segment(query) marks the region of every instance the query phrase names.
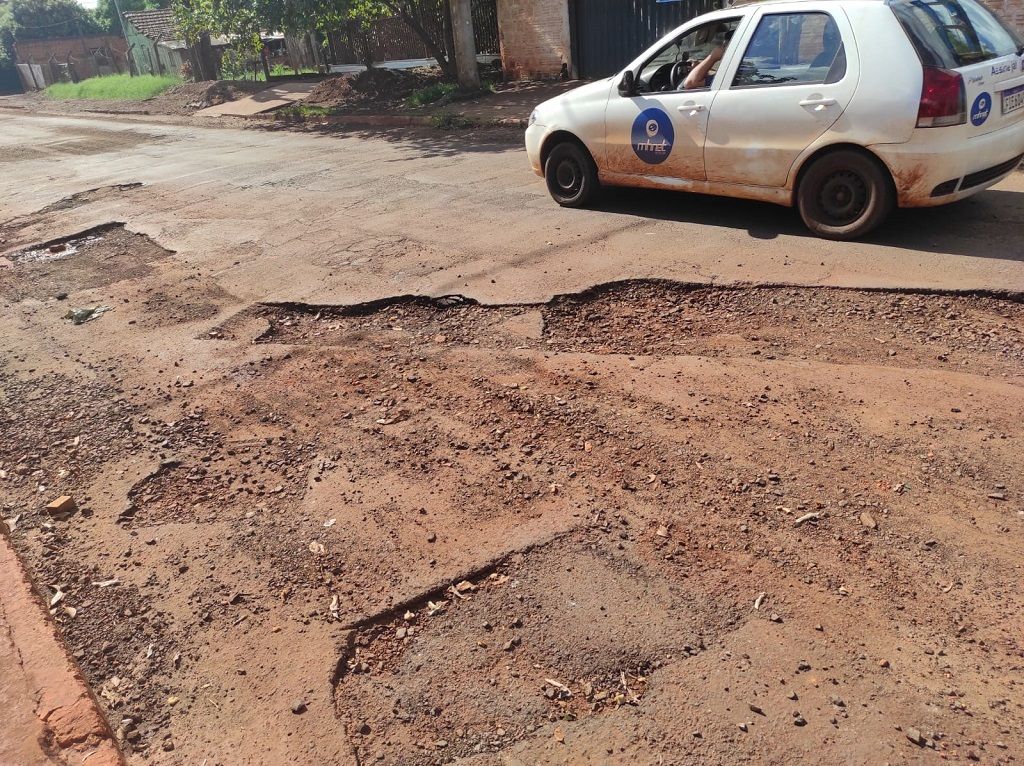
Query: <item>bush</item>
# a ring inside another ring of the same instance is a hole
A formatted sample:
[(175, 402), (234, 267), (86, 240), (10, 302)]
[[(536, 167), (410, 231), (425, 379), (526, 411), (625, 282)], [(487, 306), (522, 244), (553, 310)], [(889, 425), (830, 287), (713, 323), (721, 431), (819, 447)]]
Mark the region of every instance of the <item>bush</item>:
[(459, 89), (455, 83), (447, 82), (437, 82), (415, 91), (405, 100), (406, 107), (419, 107), (436, 102), (455, 93)]
[(145, 75), (133, 77), (126, 74), (91, 78), (77, 83), (56, 83), (46, 88), (45, 93), (52, 98), (62, 100), (115, 100), (138, 101), (154, 97), (171, 87), (182, 82), (178, 77), (167, 75)]

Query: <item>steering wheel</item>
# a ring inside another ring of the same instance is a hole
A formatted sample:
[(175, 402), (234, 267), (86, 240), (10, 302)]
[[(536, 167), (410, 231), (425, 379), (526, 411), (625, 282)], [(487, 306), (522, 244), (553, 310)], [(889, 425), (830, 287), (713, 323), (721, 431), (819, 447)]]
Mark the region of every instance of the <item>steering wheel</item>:
[(681, 61), (674, 64), (671, 70), (670, 76), (671, 90), (679, 90), (687, 74), (687, 70), (688, 68), (686, 62)]

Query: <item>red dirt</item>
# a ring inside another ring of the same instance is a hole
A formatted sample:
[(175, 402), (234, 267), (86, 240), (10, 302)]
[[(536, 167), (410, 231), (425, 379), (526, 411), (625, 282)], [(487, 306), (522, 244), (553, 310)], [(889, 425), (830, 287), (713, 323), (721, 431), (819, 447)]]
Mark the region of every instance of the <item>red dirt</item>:
[[(118, 262), (152, 264), (110, 284), (92, 285), (94, 251), (74, 254), (72, 301), (106, 301), (115, 308), (94, 322), (72, 328), (52, 300), (10, 304), (26, 329), (4, 358), (0, 401), (2, 516), (18, 519), (12, 539), (43, 593), (59, 585), (75, 615), (57, 613), (60, 629), (134, 763), (582, 763), (1015, 762), (1023, 748), (1021, 556), (1024, 514), (1020, 450), (1024, 417), (1024, 304), (1013, 298), (780, 288), (700, 288), (658, 283), (616, 285), (539, 306), (482, 307), (463, 300), (403, 300), (359, 307), (243, 306), (172, 259), (150, 259), (152, 242), (132, 237)], [(39, 276), (15, 260), (7, 295), (31, 295)], [(56, 521), (42, 511), (47, 500), (73, 495), (81, 512)], [(169, 317), (161, 297), (213, 308)]]

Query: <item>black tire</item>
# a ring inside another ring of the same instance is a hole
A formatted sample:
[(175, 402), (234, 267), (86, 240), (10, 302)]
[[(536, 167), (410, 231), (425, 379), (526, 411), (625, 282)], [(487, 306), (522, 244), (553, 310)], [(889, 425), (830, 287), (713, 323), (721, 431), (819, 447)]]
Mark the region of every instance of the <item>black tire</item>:
[(590, 154), (580, 144), (570, 141), (563, 141), (555, 146), (550, 152), (545, 164), (545, 178), (548, 190), (554, 200), (560, 205), (567, 207), (583, 207), (593, 200), (599, 189), (597, 168)]
[(835, 240), (852, 240), (863, 236), (876, 228), (888, 217), (895, 205), (895, 191), (889, 174), (879, 161), (863, 153), (850, 150), (837, 150), (814, 160), (803, 174), (797, 190), (797, 204), (801, 217), (811, 232), (820, 237)]

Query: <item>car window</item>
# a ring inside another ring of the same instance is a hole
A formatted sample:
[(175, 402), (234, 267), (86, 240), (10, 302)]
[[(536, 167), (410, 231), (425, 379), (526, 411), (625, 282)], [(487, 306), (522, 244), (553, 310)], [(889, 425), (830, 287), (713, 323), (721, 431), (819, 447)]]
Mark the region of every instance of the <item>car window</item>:
[(917, 50), (923, 65), (956, 68), (1016, 53), (1021, 45), (1020, 37), (996, 16), (974, 0), (896, 0), (891, 7)]
[(801, 12), (802, 13), (767, 14), (762, 17), (746, 50), (733, 82), (735, 87), (771, 86), (797, 84), (833, 83), (843, 79), (846, 71), (845, 47), (838, 26), (829, 14), (822, 12)]
[[(641, 67), (637, 85), (638, 92), (670, 91), (682, 86), (678, 85), (688, 75), (691, 69), (702, 61), (717, 47), (727, 47), (742, 18), (720, 19), (700, 26), (671, 42), (659, 51)], [(672, 67), (678, 63), (683, 64), (677, 75), (678, 83), (672, 83)], [(717, 64), (709, 73), (705, 86), (709, 87), (717, 69)]]

